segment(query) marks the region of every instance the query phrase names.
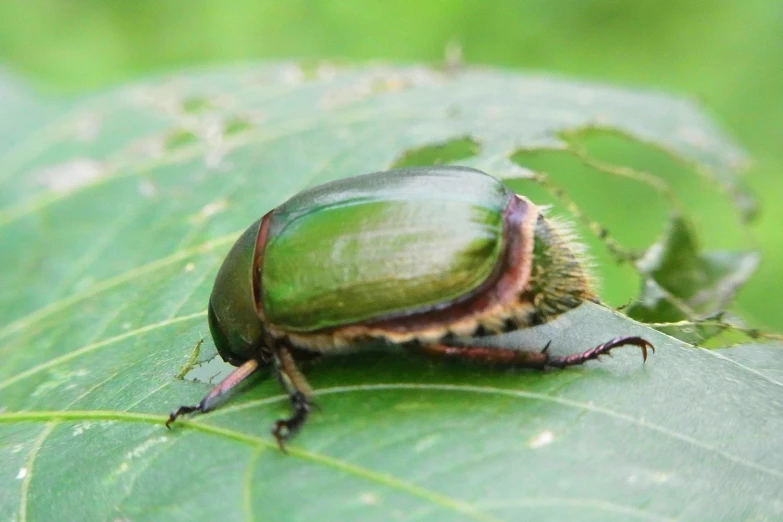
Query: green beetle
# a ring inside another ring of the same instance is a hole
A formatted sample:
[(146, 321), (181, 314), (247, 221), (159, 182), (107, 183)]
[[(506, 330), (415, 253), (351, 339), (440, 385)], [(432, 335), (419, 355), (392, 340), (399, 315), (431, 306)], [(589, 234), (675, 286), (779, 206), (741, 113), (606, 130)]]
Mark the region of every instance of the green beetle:
[(581, 257), (583, 247), (572, 239), (567, 227), (543, 214), (540, 207), (509, 189), (493, 177), (473, 169), (458, 167), (423, 167), (387, 171), (344, 179), (305, 190), (253, 223), (238, 239), (219, 270), (209, 302), (208, 319), (213, 340), (222, 359), (239, 367), (195, 406), (183, 406), (172, 412), (166, 426), (183, 414), (214, 409), (221, 397), (260, 367), (270, 365), (289, 395), (293, 412), (289, 418), (276, 421), (272, 431), (280, 446), (299, 431), (312, 409), (313, 392), (295, 361), (392, 345), (428, 354), (533, 368), (562, 367), (581, 364), (624, 344), (640, 347), (645, 361), (651, 344), (639, 337), (619, 337), (578, 354), (555, 358), (546, 352), (470, 346), (469, 339), (539, 325), (587, 301), (598, 301)]

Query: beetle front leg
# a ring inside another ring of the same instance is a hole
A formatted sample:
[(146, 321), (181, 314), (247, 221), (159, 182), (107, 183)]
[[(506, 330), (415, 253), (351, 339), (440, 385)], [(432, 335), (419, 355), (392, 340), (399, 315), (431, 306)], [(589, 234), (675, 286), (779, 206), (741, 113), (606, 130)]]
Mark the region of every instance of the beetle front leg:
[(180, 415), (197, 412), (198, 413), (204, 413), (215, 407), (223, 396), (242, 382), (248, 377), (257, 369), (259, 364), (257, 360), (253, 359), (249, 359), (230, 374), (207, 394), (198, 405), (190, 406), (181, 406), (172, 412), (166, 422), (166, 427), (170, 429), (170, 424), (176, 420)]
[(590, 360), (596, 359), (601, 355), (608, 354), (614, 348), (626, 345), (641, 347), (644, 362), (646, 361), (649, 348), (654, 352), (653, 345), (640, 337), (632, 336), (630, 337), (618, 337), (583, 352), (566, 356), (550, 356), (548, 352), (549, 342), (541, 352), (530, 352), (505, 348), (501, 348), (466, 346), (451, 346), (443, 344), (425, 344), (416, 347), (417, 351), (430, 355), (452, 357), (499, 365), (538, 369), (544, 369), (548, 367), (564, 368), (569, 366), (580, 365)]
[(274, 359), (276, 372), (279, 380), (289, 395), (293, 415), (286, 419), (280, 419), (275, 422), (272, 432), (282, 451), (286, 452), (284, 444), (299, 432), (306, 421), (314, 405), (312, 401), (313, 391), (306, 379), (297, 367), (295, 361), (288, 348), (281, 345), (276, 348)]

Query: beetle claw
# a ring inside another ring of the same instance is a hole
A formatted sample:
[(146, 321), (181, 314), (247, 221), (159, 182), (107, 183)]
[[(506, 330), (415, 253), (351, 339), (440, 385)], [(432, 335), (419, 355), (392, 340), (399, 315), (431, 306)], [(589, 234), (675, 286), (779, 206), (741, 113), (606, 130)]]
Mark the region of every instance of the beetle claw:
[(198, 411), (202, 411), (202, 405), (200, 404), (195, 406), (181, 406), (177, 409), (171, 412), (168, 419), (165, 423), (165, 425), (170, 431), (171, 429), (170, 424), (174, 422), (176, 419), (182, 415), (187, 414)]
[(540, 353), (545, 354), (546, 352), (547, 354), (550, 347), (552, 341), (550, 339), (546, 344), (544, 348), (542, 349)]
[(291, 401), (293, 413), (288, 419), (280, 419), (276, 421), (271, 431), (277, 441), (280, 448), (286, 454), (285, 443), (296, 435), (307, 419), (314, 404), (302, 392), (296, 392), (291, 397)]
[(631, 337), (618, 337), (598, 346), (590, 351), (596, 353), (596, 356), (606, 354), (611, 355), (611, 349), (621, 346), (628, 345), (638, 346), (641, 349), (643, 357), (643, 362), (646, 362), (648, 355), (648, 349), (652, 350), (653, 354), (655, 350), (654, 346), (646, 340), (637, 336), (633, 336)]
[(643, 361), (646, 362), (648, 354), (647, 351), (648, 347), (654, 354), (655, 352), (655, 347), (650, 343), (644, 340), (642, 340), (642, 344), (638, 346), (640, 346), (643, 354)]
[(619, 346), (626, 345), (633, 345), (638, 347), (641, 349), (643, 357), (643, 362), (646, 362), (648, 355), (648, 348), (654, 353), (655, 349), (653, 345), (646, 340), (636, 336), (632, 337), (623, 337), (614, 339), (607, 344), (609, 349)]
[(611, 350), (617, 347), (627, 345), (631, 345), (639, 347), (642, 351), (643, 359), (646, 362), (648, 354), (648, 348), (654, 352), (654, 346), (649, 342), (636, 335), (631, 337), (618, 337), (597, 346), (584, 352), (563, 357), (551, 358), (548, 360), (547, 365), (555, 367), (564, 368), (568, 366), (580, 365), (590, 360), (598, 359), (602, 355), (611, 355)]
[(288, 421), (281, 419), (276, 421), (272, 430), (271, 431), (277, 442), (280, 449), (283, 453), (288, 453), (285, 447), (285, 443), (292, 435), (291, 427), (289, 425)]

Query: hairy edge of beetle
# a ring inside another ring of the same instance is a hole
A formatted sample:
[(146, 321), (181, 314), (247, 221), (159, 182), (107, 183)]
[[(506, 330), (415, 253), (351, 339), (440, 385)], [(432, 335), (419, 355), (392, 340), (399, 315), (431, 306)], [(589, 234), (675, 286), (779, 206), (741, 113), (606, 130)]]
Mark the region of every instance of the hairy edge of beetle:
[[(597, 300), (592, 285), (592, 275), (583, 266), (585, 247), (576, 238), (567, 223), (544, 216), (542, 209), (523, 196), (515, 195), (504, 212), (504, 225), (510, 229), (504, 242), (502, 259), (485, 282), (463, 299), (444, 308), (419, 311), (362, 324), (352, 324), (304, 333), (291, 332), (268, 323), (258, 298), (256, 310), (268, 333), (275, 339), (288, 341), (295, 347), (310, 351), (353, 351), (357, 342), (383, 340), (398, 344), (410, 342), (437, 342), (449, 336), (465, 338), (499, 333), (544, 323), (586, 300)], [(261, 252), (266, 242), (270, 212), (262, 220), (256, 246), (257, 252)], [(264, 256), (257, 254), (253, 268), (254, 288), (261, 289), (258, 279)]]
[(518, 326), (533, 326), (544, 323), (554, 317), (576, 307), (584, 301), (599, 302), (595, 290), (596, 278), (592, 270), (592, 260), (587, 253), (587, 248), (578, 238), (573, 229), (572, 223), (555, 217), (548, 217), (542, 212), (538, 217), (535, 230), (535, 244), (533, 252), (533, 264), (529, 284), (521, 299), (534, 303), (531, 320)]

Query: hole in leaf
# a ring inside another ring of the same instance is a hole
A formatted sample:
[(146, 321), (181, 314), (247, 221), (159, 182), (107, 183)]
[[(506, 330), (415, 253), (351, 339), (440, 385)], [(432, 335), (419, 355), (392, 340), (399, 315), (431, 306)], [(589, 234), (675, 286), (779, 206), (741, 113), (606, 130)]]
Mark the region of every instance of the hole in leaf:
[(209, 359), (194, 363), (190, 369), (181, 377), (186, 380), (198, 382), (210, 385), (214, 385), (229, 375), (235, 368), (221, 360), (223, 359), (216, 354), (209, 358)]
[(322, 64), (319, 60), (305, 59), (298, 62), (297, 64), (301, 73), (303, 80), (314, 80), (318, 79), (318, 71)]
[(296, 63), (302, 80), (306, 81), (311, 80), (329, 80), (335, 76), (341, 68), (351, 65), (350, 62), (339, 58), (331, 58), (327, 60), (303, 59)]
[(194, 114), (201, 113), (210, 110), (212, 107), (212, 102), (208, 98), (200, 97), (190, 97), (183, 100), (182, 109), (185, 113)]
[(237, 135), (245, 132), (253, 128), (253, 125), (248, 119), (240, 117), (236, 117), (226, 121), (224, 125), (224, 134), (227, 136)]
[[(591, 158), (603, 163), (631, 168), (636, 171), (652, 174), (666, 183), (682, 204), (684, 214), (696, 225), (701, 243), (709, 248), (735, 248), (739, 245), (747, 245), (747, 230), (743, 223), (743, 210), (735, 206), (732, 196), (716, 181), (665, 151), (612, 130), (591, 128), (562, 136), (572, 147), (585, 153)], [(743, 190), (739, 184), (733, 189), (738, 192)]]
[(480, 144), (472, 138), (468, 136), (454, 139), (445, 142), (429, 145), (406, 151), (403, 155), (393, 162), (390, 168), (397, 168), (417, 166), (439, 165), (448, 164), (467, 159), (476, 156), (480, 150)]
[[(618, 240), (621, 247), (647, 252), (629, 265), (638, 281), (645, 281), (645, 285), (638, 285), (629, 293), (636, 298), (625, 311), (630, 316), (643, 321), (661, 323), (686, 320), (686, 327), (674, 326), (666, 332), (691, 342), (701, 342), (724, 332), (729, 326), (719, 317), (703, 323), (703, 317), (712, 318), (730, 306), (738, 290), (752, 274), (758, 261), (757, 254), (748, 251), (748, 231), (742, 219), (742, 209), (733, 205), (737, 201), (708, 173), (697, 171), (667, 152), (634, 140), (617, 132), (592, 129), (564, 136), (569, 148), (561, 150), (519, 151), (513, 158), (519, 165), (544, 175), (538, 182), (550, 193), (535, 202), (559, 201), (555, 205), (556, 212), (582, 218), (581, 228), (594, 238), (602, 237), (605, 231)], [(602, 295), (610, 304), (621, 304), (614, 299), (621, 294), (616, 285), (619, 280), (608, 268), (601, 253), (613, 247), (605, 238), (605, 247), (594, 251), (599, 259), (598, 270), (606, 283)]]
[(707, 317), (720, 313), (730, 306), (738, 289), (751, 277), (758, 263), (758, 255), (753, 252), (727, 251), (704, 251), (699, 248), (697, 238), (688, 223), (681, 219), (673, 219), (661, 241), (657, 242), (637, 264), (637, 269), (647, 278), (639, 300), (627, 310), (628, 315), (646, 322), (676, 321)]
[(177, 129), (164, 138), (164, 149), (171, 150), (178, 149), (196, 143), (199, 139), (192, 131), (181, 129)]
[(626, 248), (643, 250), (657, 239), (663, 231), (670, 211), (664, 199), (650, 186), (633, 179), (613, 175), (586, 164), (579, 158), (567, 151), (553, 150), (521, 151), (513, 155), (512, 160), (521, 166), (546, 175), (556, 187), (562, 188), (584, 214), (601, 225)]

